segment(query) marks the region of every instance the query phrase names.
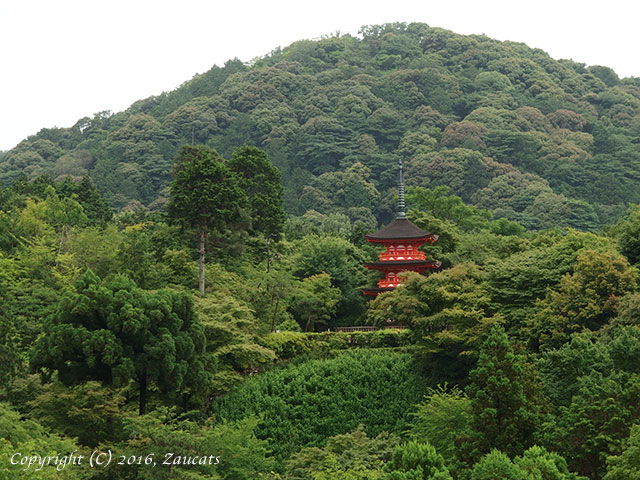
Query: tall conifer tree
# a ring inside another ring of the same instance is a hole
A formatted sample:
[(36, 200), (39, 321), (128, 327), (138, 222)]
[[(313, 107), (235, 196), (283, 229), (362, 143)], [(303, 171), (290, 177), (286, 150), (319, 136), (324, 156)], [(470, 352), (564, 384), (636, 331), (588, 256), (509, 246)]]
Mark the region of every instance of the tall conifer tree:
[(202, 296), (205, 290), (205, 255), (209, 229), (221, 229), (237, 215), (241, 207), (246, 204), (246, 196), (240, 187), (235, 175), (231, 172), (221, 157), (213, 150), (205, 146), (192, 146), (186, 145), (178, 153), (173, 170), (174, 179), (171, 185), (171, 197), (167, 206), (168, 214), (171, 219), (184, 225), (197, 227), (199, 231), (199, 291)]
[(472, 424), (471, 445), (474, 450), (469, 456), (477, 458), (478, 454), (485, 454), (495, 447), (511, 456), (520, 454), (533, 443), (533, 436), (541, 420), (540, 415), (543, 403), (540, 388), (532, 377), (531, 372), (522, 356), (514, 352), (507, 335), (501, 326), (494, 326), (484, 343), (475, 369), (471, 371), (470, 376), (472, 382), (468, 388), (468, 393), (471, 400), (473, 417)]

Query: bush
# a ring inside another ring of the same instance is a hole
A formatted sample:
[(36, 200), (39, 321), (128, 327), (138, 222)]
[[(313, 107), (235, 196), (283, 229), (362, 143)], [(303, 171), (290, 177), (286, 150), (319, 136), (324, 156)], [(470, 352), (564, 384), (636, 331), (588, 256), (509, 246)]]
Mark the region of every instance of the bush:
[(276, 457), (281, 461), (302, 447), (322, 445), (328, 437), (352, 431), (362, 423), (368, 436), (375, 436), (383, 431), (400, 434), (408, 427), (408, 414), (412, 406), (419, 401), (424, 390), (424, 383), (417, 373), (414, 361), (410, 355), (386, 350), (382, 351), (357, 350), (326, 360), (313, 360), (283, 369), (273, 370), (252, 378), (219, 400), (213, 409), (219, 417), (230, 420), (237, 420), (253, 415), (262, 417), (255, 434), (260, 438), (268, 440)]
[(269, 334), (259, 340), (261, 345), (274, 351), (282, 359), (289, 359), (302, 355), (309, 354), (326, 355), (335, 350), (344, 350), (362, 348), (375, 348), (402, 347), (411, 345), (411, 332), (407, 330), (394, 330), (389, 329), (369, 332), (338, 332), (304, 333), (285, 331)]

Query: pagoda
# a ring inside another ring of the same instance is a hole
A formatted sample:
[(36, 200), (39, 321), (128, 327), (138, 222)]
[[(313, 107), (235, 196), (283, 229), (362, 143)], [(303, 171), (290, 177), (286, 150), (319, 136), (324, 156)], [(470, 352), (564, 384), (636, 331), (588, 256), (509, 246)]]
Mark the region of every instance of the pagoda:
[(433, 260), (427, 260), (425, 253), (419, 250), (420, 246), (426, 243), (432, 243), (437, 240), (438, 236), (424, 231), (406, 218), (405, 209), (402, 161), (399, 165), (398, 210), (396, 218), (393, 222), (376, 232), (365, 236), (367, 241), (385, 246), (387, 251), (380, 252), (378, 261), (363, 264), (367, 268), (382, 271), (385, 275), (384, 279), (379, 280), (377, 288), (365, 288), (361, 291), (366, 295), (375, 296), (382, 292), (392, 290), (401, 283), (400, 272), (405, 271), (411, 271), (422, 273), (427, 270), (440, 268), (441, 263)]

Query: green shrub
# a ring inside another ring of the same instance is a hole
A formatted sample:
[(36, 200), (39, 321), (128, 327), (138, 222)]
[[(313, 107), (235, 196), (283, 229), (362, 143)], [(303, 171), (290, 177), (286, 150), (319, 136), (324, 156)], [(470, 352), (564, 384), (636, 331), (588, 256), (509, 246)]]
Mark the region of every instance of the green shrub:
[(389, 350), (362, 350), (345, 353), (329, 360), (312, 360), (283, 369), (273, 370), (252, 378), (220, 399), (214, 407), (215, 412), (219, 417), (230, 420), (237, 420), (253, 415), (262, 417), (255, 434), (260, 438), (267, 440), (273, 453), (281, 461), (302, 447), (322, 445), (328, 437), (352, 431), (361, 423), (367, 434), (375, 436), (383, 431), (400, 434), (408, 427), (408, 415), (413, 405), (419, 401), (424, 391), (424, 382), (418, 374), (414, 361), (410, 355)]
[(373, 348), (402, 347), (411, 345), (411, 332), (407, 330), (378, 330), (370, 332), (337, 332), (303, 333), (284, 331), (268, 334), (260, 339), (261, 345), (272, 350), (282, 359), (290, 359), (300, 355), (311, 354), (325, 355), (336, 350), (345, 350), (361, 348)]
[(274, 351), (279, 358), (287, 359), (310, 352), (312, 348), (311, 343), (311, 337), (307, 334), (289, 331), (281, 331), (276, 333), (272, 333), (260, 338), (260, 343), (265, 347)]

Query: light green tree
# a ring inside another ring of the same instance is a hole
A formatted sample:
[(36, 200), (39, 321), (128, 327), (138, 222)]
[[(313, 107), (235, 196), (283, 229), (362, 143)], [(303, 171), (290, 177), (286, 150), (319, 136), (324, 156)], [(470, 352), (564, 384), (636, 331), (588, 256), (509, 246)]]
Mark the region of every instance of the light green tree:
[(331, 285), (331, 278), (329, 274), (323, 273), (304, 278), (299, 287), (291, 293), (288, 302), (292, 311), (305, 331), (312, 331), (317, 324), (327, 324), (335, 310), (337, 304), (340, 299), (340, 290)]
[(414, 441), (410, 441), (395, 448), (391, 460), (384, 468), (388, 473), (384, 480), (451, 480), (452, 478), (442, 456), (436, 450), (430, 443), (421, 443)]
[(603, 480), (640, 480), (640, 425), (635, 424), (631, 428), (630, 434), (624, 449), (620, 455), (607, 457), (607, 472)]

